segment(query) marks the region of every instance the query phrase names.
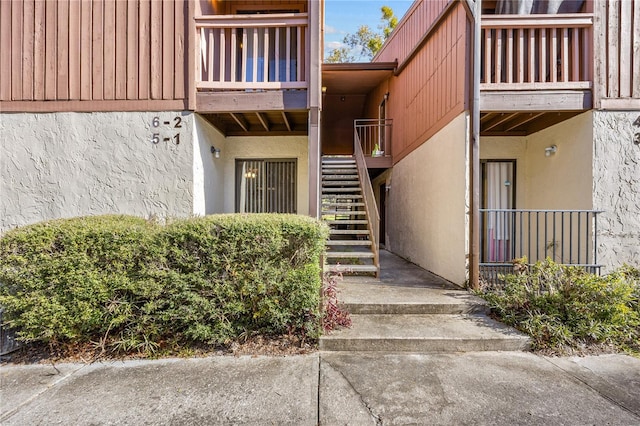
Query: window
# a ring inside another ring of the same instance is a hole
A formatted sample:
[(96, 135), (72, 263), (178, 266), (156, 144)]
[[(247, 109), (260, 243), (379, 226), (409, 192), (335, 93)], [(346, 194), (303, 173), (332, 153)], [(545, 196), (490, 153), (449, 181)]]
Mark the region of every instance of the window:
[(296, 188), (297, 164), (295, 159), (259, 159), (257, 160), (236, 160), (236, 212), (243, 213), (297, 213), (297, 197)]

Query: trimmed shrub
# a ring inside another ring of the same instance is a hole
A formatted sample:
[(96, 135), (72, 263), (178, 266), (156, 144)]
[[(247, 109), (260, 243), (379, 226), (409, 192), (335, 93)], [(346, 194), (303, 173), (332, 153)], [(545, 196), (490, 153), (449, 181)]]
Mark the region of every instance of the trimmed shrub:
[(494, 313), (503, 321), (532, 336), (534, 349), (549, 349), (561, 351), (568, 349), (580, 349), (590, 345), (606, 345), (625, 351), (640, 351), (640, 270), (625, 266), (603, 277), (588, 273), (583, 268), (559, 265), (548, 259), (531, 266), (523, 273), (504, 276), (504, 287), (483, 290), (480, 295), (487, 300)]
[(118, 351), (152, 352), (167, 345), (196, 343), (223, 344), (248, 333), (279, 334), (295, 332), (314, 337), (318, 335), (319, 298), (321, 286), (320, 259), (328, 233), (325, 225), (302, 215), (217, 215), (173, 221), (164, 225), (129, 216), (102, 216), (49, 221), (7, 232), (0, 240), (0, 303), (5, 309), (6, 324), (17, 330), (22, 341), (69, 343), (94, 341)]

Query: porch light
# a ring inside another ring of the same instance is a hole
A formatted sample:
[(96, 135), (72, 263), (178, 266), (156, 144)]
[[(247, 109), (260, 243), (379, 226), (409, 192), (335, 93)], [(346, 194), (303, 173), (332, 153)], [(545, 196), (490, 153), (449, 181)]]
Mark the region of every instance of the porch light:
[(545, 149), (545, 156), (548, 157), (556, 153), (557, 151), (557, 145), (553, 145), (546, 148)]
[(214, 156), (216, 158), (220, 158), (220, 149), (213, 146), (211, 146), (211, 152)]

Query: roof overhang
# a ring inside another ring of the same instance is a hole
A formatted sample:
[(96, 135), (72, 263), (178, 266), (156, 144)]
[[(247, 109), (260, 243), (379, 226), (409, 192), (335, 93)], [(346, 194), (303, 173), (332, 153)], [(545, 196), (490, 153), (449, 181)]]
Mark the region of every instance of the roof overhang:
[(366, 95), (374, 89), (385, 80), (393, 75), (394, 71), (397, 67), (397, 63), (378, 62), (376, 63), (328, 63), (322, 64), (322, 82), (327, 94), (339, 94)]

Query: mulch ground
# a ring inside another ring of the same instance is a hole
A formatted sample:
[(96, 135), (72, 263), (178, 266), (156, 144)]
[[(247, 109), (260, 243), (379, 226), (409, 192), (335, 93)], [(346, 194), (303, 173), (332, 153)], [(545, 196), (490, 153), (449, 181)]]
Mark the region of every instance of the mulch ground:
[(26, 345), (9, 354), (0, 357), (0, 364), (44, 364), (73, 362), (90, 363), (97, 361), (112, 360), (154, 359), (174, 357), (240, 356), (250, 355), (255, 356), (280, 356), (299, 355), (311, 353), (317, 351), (317, 342), (313, 340), (303, 340), (297, 336), (266, 336), (258, 335), (237, 341), (225, 346), (203, 346), (163, 349), (150, 356), (134, 352), (125, 354), (105, 351), (93, 343), (89, 343), (69, 345), (52, 345), (36, 344)]

